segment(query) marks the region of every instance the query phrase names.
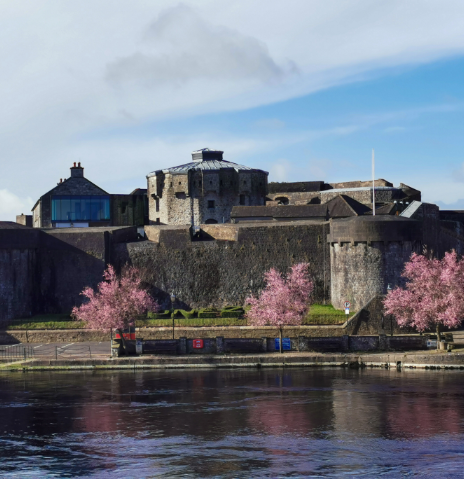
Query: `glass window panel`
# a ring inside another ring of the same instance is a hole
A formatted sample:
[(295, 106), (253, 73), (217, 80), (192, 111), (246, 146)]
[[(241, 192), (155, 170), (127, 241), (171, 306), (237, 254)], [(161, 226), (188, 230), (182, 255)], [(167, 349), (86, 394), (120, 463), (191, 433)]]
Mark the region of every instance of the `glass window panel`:
[(89, 196), (91, 195), (83, 196), (78, 195), (74, 196), (67, 196), (54, 196), (52, 199), (52, 220), (57, 221), (89, 221), (110, 220), (110, 197), (101, 195)]
[(71, 212), (71, 200), (67, 198), (62, 198), (61, 201), (61, 209), (60, 220), (70, 220)]
[(110, 200), (108, 197), (104, 197), (103, 201), (104, 205), (104, 218), (105, 220), (109, 220), (110, 218)]

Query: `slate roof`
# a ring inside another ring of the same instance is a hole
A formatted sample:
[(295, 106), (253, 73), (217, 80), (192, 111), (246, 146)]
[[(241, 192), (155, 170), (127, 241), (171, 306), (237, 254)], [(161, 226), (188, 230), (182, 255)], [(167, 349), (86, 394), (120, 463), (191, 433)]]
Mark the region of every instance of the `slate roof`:
[(359, 202), (348, 196), (344, 195), (339, 195), (326, 203), (328, 210), (329, 217), (333, 218), (342, 217), (358, 216), (362, 215), (367, 214), (371, 211), (369, 207)]
[(205, 148), (206, 149), (196, 151), (192, 153), (194, 161), (181, 165), (151, 172), (147, 176), (147, 178), (154, 176), (161, 173), (180, 174), (187, 174), (189, 170), (204, 171), (218, 171), (222, 169), (233, 169), (237, 171), (259, 171), (268, 174), (268, 172), (227, 161), (222, 158), (222, 151), (218, 150), (212, 150)]
[(235, 206), (232, 208), (231, 217), (234, 218), (257, 217), (276, 218), (327, 218), (327, 205), (297, 205), (275, 206)]

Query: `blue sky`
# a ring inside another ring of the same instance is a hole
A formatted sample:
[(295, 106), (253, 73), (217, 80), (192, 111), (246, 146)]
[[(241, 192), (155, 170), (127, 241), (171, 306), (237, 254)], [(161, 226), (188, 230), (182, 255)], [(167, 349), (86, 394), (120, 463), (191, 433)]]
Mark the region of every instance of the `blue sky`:
[(0, 220), (12, 220), (16, 214), (29, 212), (36, 199), (68, 174), (72, 162), (81, 160), (87, 177), (111, 193), (124, 193), (145, 185), (145, 174), (156, 169), (189, 162), (191, 150), (206, 147), (223, 149), (228, 160), (268, 170), (272, 181), (323, 180), (330, 182), (369, 179), (372, 147), (376, 153), (376, 175), (397, 184), (403, 182), (421, 190), (425, 201), (438, 202), (442, 208), (464, 208), (463, 112), (464, 108), (464, 3), (456, 1), (411, 0), (407, 1), (330, 0), (246, 1), (200, 0), (189, 2), (135, 0), (129, 4), (121, 0), (72, 1), (38, 0), (25, 12), (18, 1), (0, 3), (0, 41), (9, 48), (0, 49), (0, 102), (0, 143), (2, 147), (2, 174), (0, 178)]

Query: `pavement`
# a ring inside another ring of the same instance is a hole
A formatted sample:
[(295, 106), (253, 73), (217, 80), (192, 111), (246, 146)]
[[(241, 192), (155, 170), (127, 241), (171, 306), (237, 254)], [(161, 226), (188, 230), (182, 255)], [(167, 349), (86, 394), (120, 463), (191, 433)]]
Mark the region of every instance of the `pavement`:
[(105, 341), (103, 342), (51, 343), (20, 343), (12, 345), (0, 345), (0, 359), (11, 359), (15, 357), (21, 358), (50, 359), (81, 359), (104, 358), (109, 358), (111, 354), (111, 341)]

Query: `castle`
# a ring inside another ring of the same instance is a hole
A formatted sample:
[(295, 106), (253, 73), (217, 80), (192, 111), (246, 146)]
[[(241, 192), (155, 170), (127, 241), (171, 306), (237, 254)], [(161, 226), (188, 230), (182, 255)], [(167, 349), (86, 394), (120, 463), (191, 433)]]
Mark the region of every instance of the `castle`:
[[(373, 297), (402, 282), (401, 271), (413, 251), (420, 252), (425, 246), (439, 257), (452, 248), (462, 255), (464, 240), (464, 211), (442, 211), (435, 205), (422, 202), (420, 191), (403, 184), (396, 187), (387, 181), (335, 183), (316, 182), (268, 183), (268, 173), (223, 160), (223, 151), (205, 149), (193, 152), (192, 161), (183, 165), (156, 171), (147, 175), (147, 189), (126, 196), (119, 202), (91, 182), (84, 182), (80, 165), (71, 168), (71, 178), (62, 182), (39, 200), (33, 210), (35, 228), (18, 223), (0, 222), (0, 321), (42, 313), (66, 312), (83, 300), (79, 294), (85, 286), (96, 287), (107, 264), (120, 268), (127, 263), (138, 266), (154, 297), (163, 305), (168, 306), (170, 293), (176, 293), (179, 308), (243, 304), (249, 294), (257, 294), (263, 286), (263, 273), (272, 267), (284, 272), (295, 262), (309, 262), (315, 284), (314, 301), (329, 302), (341, 310), (345, 301), (350, 301), (354, 310), (359, 310)], [(138, 203), (141, 213), (145, 203), (148, 214), (133, 215), (124, 223), (122, 202), (126, 211)], [(371, 202), (375, 197), (375, 214)], [(17, 221), (25, 223), (22, 215)]]

